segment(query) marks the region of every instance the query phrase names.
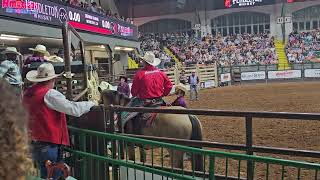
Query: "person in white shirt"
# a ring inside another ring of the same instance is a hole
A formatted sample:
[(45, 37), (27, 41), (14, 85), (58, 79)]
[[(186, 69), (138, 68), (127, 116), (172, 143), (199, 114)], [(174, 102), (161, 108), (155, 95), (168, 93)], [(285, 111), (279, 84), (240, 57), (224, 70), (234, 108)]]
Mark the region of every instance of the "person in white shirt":
[[(65, 96), (57, 90), (53, 89), (55, 84), (55, 79), (60, 75), (55, 73), (53, 65), (49, 63), (43, 63), (38, 67), (36, 71), (29, 71), (26, 76), (27, 79), (35, 84), (26, 90), (23, 96), (23, 102), (29, 114), (29, 129), (31, 132), (32, 143), (31, 144), (33, 148), (32, 154), (34, 161), (39, 163), (41, 178), (47, 178), (47, 170), (44, 163), (49, 160), (53, 163), (58, 162), (62, 160), (62, 154), (60, 148), (62, 145), (66, 146), (70, 146), (66, 118), (65, 114), (72, 116), (80, 117), (82, 115), (89, 112), (90, 110), (95, 104), (92, 102), (85, 101), (81, 102), (74, 102), (67, 100)], [(59, 176), (60, 174), (55, 175)]]

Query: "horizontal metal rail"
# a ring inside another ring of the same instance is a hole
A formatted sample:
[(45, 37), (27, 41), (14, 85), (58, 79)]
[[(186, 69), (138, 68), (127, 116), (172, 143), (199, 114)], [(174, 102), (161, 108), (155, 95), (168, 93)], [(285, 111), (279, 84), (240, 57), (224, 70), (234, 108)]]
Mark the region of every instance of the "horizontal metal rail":
[(128, 143), (134, 143), (147, 145), (157, 147), (161, 147), (186, 152), (201, 154), (209, 156), (225, 158), (229, 158), (237, 160), (246, 160), (257, 162), (272, 164), (302, 168), (317, 170), (320, 170), (320, 164), (304, 162), (299, 161), (279, 159), (268, 157), (256, 156), (252, 155), (240, 154), (227, 152), (208, 150), (191, 147), (173, 144), (161, 142), (154, 141), (126, 136), (117, 134), (112, 134), (101, 132), (84, 129), (77, 128), (69, 126), (69, 131), (82, 134), (90, 135), (107, 139), (112, 140), (124, 141)]
[[(148, 179), (145, 173), (149, 173), (148, 177), (152, 176), (152, 180), (154, 175), (163, 176), (176, 179), (197, 179), (206, 178), (210, 180), (227, 179), (244, 179), (243, 171), (241, 167), (241, 161), (252, 165), (252, 167), (247, 167), (247, 171), (250, 168), (251, 174), (247, 174), (246, 179), (255, 179), (254, 176), (260, 174), (259, 176), (273, 179), (278, 176), (277, 172), (274, 172), (275, 164), (281, 172), (280, 176), (284, 177), (292, 172), (293, 167), (297, 173), (295, 176), (299, 179), (301, 178), (301, 170), (308, 171), (308, 178), (317, 179), (320, 168), (320, 164), (274, 158), (243, 154), (201, 149), (192, 147), (155, 141), (115, 134), (100, 132), (72, 127), (69, 127), (70, 133), (75, 138), (80, 138), (80, 145), (79, 149), (66, 148), (65, 150), (69, 153), (70, 160), (74, 160), (81, 163), (80, 169), (76, 169), (84, 175), (80, 179), (87, 179), (92, 174), (92, 170), (100, 169), (100, 167), (96, 166), (99, 162), (113, 165), (112, 166), (112, 176), (114, 180), (118, 180), (118, 174), (132, 178), (129, 179)], [(199, 156), (204, 159), (203, 164), (205, 166), (203, 170), (196, 170), (193, 166), (191, 170), (182, 168), (183, 169), (174, 168), (172, 163), (171, 168), (163, 164), (163, 157), (164, 159), (163, 149), (167, 149), (169, 153), (175, 151), (190, 153), (192, 157)], [(106, 141), (117, 142), (124, 145), (125, 153), (126, 154), (123, 158), (115, 156), (113, 154), (96, 154), (96, 151), (87, 146), (90, 139), (99, 139), (102, 141)], [(149, 147), (149, 151), (148, 155), (151, 155), (151, 159), (148, 163), (144, 162), (138, 162), (134, 160), (128, 160), (128, 144), (135, 144), (140, 147)], [(231, 165), (229, 165), (230, 161), (237, 162), (238, 166), (232, 168), (237, 170), (238, 177), (229, 176), (233, 174), (228, 174)], [(225, 160), (225, 174), (221, 176), (221, 160)], [(161, 161), (161, 166), (155, 163), (155, 157), (159, 158), (159, 154), (162, 160), (156, 160), (159, 164)], [(155, 153), (155, 148), (159, 148), (162, 150)], [(257, 164), (261, 164), (263, 167), (258, 167)], [(291, 169), (290, 172), (286, 172), (287, 169)], [(136, 173), (140, 174), (138, 178)], [(270, 169), (272, 165), (273, 170)], [(307, 176), (302, 175), (303, 178)]]
[[(232, 150), (243, 151), (247, 151), (248, 149), (245, 145), (237, 144), (232, 144), (215, 142), (205, 141), (198, 141), (192, 140), (178, 139), (162, 137), (147, 136), (143, 135), (139, 135), (120, 133), (124, 135), (137, 138), (141, 138), (156, 141), (164, 142), (182, 145), (196, 147), (203, 147), (210, 148), (223, 149)], [(320, 158), (320, 152), (318, 151), (302, 150), (283, 148), (268, 147), (262, 146), (252, 146), (252, 149), (254, 152), (261, 153), (275, 154), (288, 155), (304, 157)]]
[(196, 115), (215, 116), (236, 117), (245, 117), (249, 116), (253, 118), (269, 118), (267, 119), (274, 118), (284, 119), (295, 120), (313, 120), (320, 121), (320, 113), (301, 113), (279, 112), (266, 112), (244, 111), (237, 111), (219, 110), (215, 110), (193, 109), (172, 109), (152, 108), (130, 107), (115, 106), (111, 105), (110, 107), (107, 107), (107, 110), (111, 110), (115, 112), (123, 112), (121, 111), (131, 112), (151, 113), (152, 112), (157, 113), (178, 114), (189, 114)]
[[(307, 120), (320, 121), (320, 113), (300, 113), (278, 112), (273, 112), (239, 111), (217, 110), (190, 109), (168, 109), (156, 108), (134, 107), (128, 107), (116, 106), (110, 105), (112, 106), (106, 107), (109, 112), (109, 115), (113, 117), (113, 113), (118, 112), (129, 112), (152, 113), (181, 114), (203, 115), (208, 116), (236, 117), (242, 117), (245, 122), (246, 134), (246, 145), (235, 145), (218, 143), (202, 142), (193, 142), (185, 140), (180, 140), (179, 144), (197, 147), (207, 147), (228, 149), (237, 150), (245, 150), (247, 155), (253, 155), (255, 152), (276, 154), (309, 157), (318, 158), (320, 157), (320, 152), (304, 150), (300, 150), (280, 148), (257, 146), (253, 146), (253, 118), (264, 118), (263, 120), (279, 119), (296, 120)], [(247, 179), (253, 179), (254, 175), (254, 165), (251, 161), (247, 161)], [(178, 143), (171, 140), (167, 139), (169, 143)]]

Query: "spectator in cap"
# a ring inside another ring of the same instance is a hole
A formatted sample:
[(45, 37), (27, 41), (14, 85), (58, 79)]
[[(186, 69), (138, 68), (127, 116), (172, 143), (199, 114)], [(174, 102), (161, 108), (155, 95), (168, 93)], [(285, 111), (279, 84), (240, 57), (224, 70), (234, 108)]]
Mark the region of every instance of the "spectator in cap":
[(123, 76), (120, 76), (120, 81), (118, 85), (117, 90), (118, 92), (123, 94), (129, 97), (130, 97), (130, 88), (129, 86), (127, 77)]
[(0, 78), (2, 78), (8, 81), (10, 85), (14, 87), (15, 93), (19, 96), (21, 92), (22, 79), (19, 66), (17, 64), (17, 57), (22, 55), (17, 51), (18, 50), (14, 47), (7, 47), (1, 54), (5, 55), (6, 59), (0, 63)]
[(200, 82), (198, 77), (194, 71), (193, 71), (191, 75), (192, 76), (189, 76), (188, 82), (190, 85), (190, 100), (196, 100), (194, 99), (198, 100), (198, 86), (199, 82)]

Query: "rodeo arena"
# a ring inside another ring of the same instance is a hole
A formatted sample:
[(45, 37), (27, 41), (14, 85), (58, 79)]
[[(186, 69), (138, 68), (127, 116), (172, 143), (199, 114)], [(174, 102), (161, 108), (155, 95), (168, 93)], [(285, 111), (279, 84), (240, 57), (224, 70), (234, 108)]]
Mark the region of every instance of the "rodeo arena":
[(0, 180), (171, 180), (175, 179), (188, 180), (236, 180), (320, 180), (320, 0), (22, 0), (1, 0), (0, 15)]

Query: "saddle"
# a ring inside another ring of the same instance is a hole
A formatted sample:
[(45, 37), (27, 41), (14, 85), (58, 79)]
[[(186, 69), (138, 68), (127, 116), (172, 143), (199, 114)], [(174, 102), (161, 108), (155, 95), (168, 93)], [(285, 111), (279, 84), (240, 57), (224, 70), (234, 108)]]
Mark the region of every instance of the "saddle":
[[(121, 114), (121, 118), (123, 129), (128, 121), (133, 121), (133, 129), (135, 129), (135, 131), (139, 131), (141, 128), (148, 127), (152, 127), (154, 123), (154, 121), (157, 115), (157, 113), (148, 113), (130, 112), (122, 112)], [(158, 108), (164, 105), (165, 104), (162, 99), (160, 100), (147, 100), (143, 101), (135, 99), (134, 99), (126, 106), (131, 107), (151, 107)]]

